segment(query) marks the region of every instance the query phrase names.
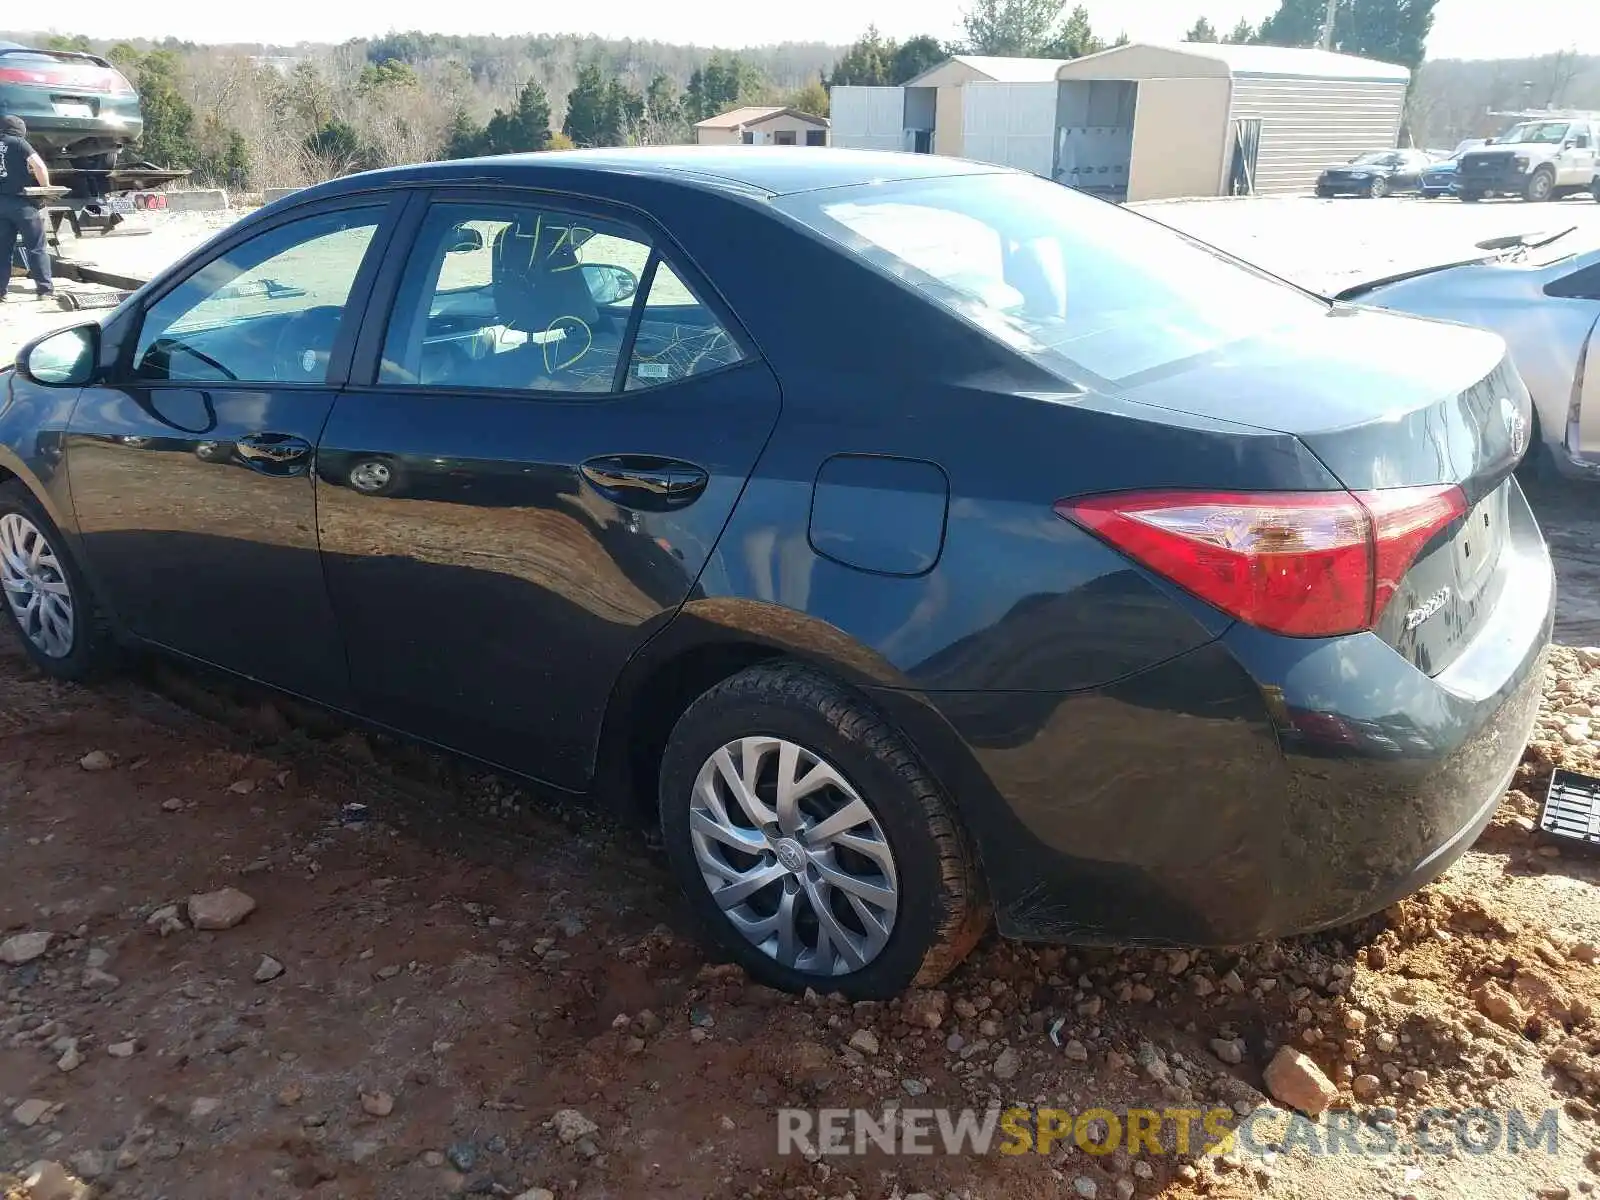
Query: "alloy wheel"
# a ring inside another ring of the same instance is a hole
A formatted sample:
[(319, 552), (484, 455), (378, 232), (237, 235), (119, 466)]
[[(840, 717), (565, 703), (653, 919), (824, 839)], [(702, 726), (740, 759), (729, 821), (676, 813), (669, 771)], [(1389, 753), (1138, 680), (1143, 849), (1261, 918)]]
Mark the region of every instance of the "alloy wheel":
[(725, 744), (705, 761), (695, 779), (689, 814), (693, 851), (704, 882), (726, 919), (749, 943), (784, 966), (809, 974), (840, 975), (858, 971), (877, 958), (888, 942), (900, 906), (895, 858), (876, 815), (847, 779), (820, 756), (789, 740), (757, 735)]
[(1369, 188), (1369, 194), (1371, 198), (1378, 199), (1384, 198), (1387, 195), (1388, 189), (1386, 180), (1380, 176), (1375, 176), (1371, 181)]
[(69, 583), (55, 551), (38, 527), (20, 512), (10, 512), (0, 517), (0, 587), (24, 636), (40, 651), (50, 658), (67, 658), (74, 646), (74, 603)]

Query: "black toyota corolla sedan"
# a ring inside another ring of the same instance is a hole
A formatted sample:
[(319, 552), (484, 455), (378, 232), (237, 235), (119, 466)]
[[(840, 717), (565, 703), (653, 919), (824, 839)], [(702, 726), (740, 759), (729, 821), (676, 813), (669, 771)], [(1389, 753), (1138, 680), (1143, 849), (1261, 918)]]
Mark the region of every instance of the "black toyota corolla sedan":
[(691, 906), (720, 950), (772, 985), (882, 997), (949, 971), (993, 920), (1006, 936), (1086, 942), (1234, 943), (1349, 921), (1421, 886), (1460, 855), (1490, 818), (1533, 724), (1554, 597), (1551, 562), (1512, 472), (1528, 442), (1529, 398), (1495, 335), (1318, 299), (1130, 212), (1019, 172), (932, 156), (729, 148), (547, 154), (393, 169), (310, 188), (244, 219), (151, 283), (106, 319), (34, 342), (0, 383), (0, 559), (9, 619), (45, 672), (82, 679), (130, 644), (172, 651), (572, 792), (646, 804)]

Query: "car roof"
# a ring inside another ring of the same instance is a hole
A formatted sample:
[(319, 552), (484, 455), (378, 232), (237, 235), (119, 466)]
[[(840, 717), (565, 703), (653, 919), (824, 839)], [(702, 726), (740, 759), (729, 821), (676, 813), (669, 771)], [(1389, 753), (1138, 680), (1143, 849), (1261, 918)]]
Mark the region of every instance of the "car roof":
[(513, 184), (550, 183), (549, 171), (589, 176), (627, 175), (698, 188), (769, 196), (879, 182), (1014, 172), (1010, 168), (941, 156), (816, 147), (739, 146), (688, 146), (593, 149), (508, 155), (392, 168), (350, 176), (315, 189), (323, 196), (385, 184), (472, 182)]

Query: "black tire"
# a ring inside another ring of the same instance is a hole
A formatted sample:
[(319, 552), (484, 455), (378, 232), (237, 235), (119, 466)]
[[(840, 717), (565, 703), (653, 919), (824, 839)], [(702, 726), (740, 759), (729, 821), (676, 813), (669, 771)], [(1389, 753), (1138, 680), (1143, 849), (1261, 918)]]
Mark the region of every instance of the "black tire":
[(1331, 189), (1323, 187), (1316, 187), (1316, 194), (1318, 198), (1331, 198), (1335, 195)]
[[(709, 690), (687, 709), (671, 735), (661, 770), (660, 811), (665, 848), (674, 872), (706, 937), (760, 982), (785, 991), (841, 992), (852, 999), (885, 999), (909, 987), (936, 984), (968, 954), (988, 925), (988, 910), (974, 856), (949, 800), (897, 731), (851, 691), (814, 670), (789, 662), (750, 667)], [(844, 974), (809, 973), (782, 963), (743, 937), (714, 899), (697, 860), (691, 836), (691, 808), (697, 776), (718, 750), (743, 737), (768, 736), (790, 740), (829, 763), (855, 790), (871, 811), (892, 854), (899, 898), (893, 926), (881, 951), (863, 966)]]
[(63, 655), (47, 654), (23, 628), (8, 598), (0, 600), (0, 609), (6, 623), (30, 658), (41, 670), (56, 678), (81, 682), (103, 674), (117, 664), (117, 650), (112, 634), (85, 576), (74, 559), (62, 534), (27, 488), (17, 480), (0, 484), (0, 522), (13, 513), (22, 517), (40, 534), (59, 565), (61, 578), (68, 586), (73, 615), (70, 649)]
[(1368, 185), (1367, 194), (1370, 199), (1382, 199), (1388, 195), (1388, 182), (1383, 176), (1374, 176)]
[(1554, 172), (1547, 167), (1541, 167), (1536, 169), (1525, 186), (1523, 197), (1527, 202), (1537, 203), (1551, 201), (1555, 192), (1555, 181)]
[(1481, 201), (1483, 194), (1479, 192), (1463, 190), (1458, 193), (1458, 197), (1461, 202), (1468, 203), (1475, 203)]

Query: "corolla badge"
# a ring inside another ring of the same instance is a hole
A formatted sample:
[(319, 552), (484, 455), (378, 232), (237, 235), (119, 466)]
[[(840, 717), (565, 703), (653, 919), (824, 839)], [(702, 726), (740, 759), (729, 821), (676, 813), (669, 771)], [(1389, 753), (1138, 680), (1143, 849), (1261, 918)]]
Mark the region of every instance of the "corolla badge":
[(1407, 631), (1414, 630), (1442, 609), (1449, 603), (1452, 593), (1450, 587), (1442, 587), (1415, 608), (1406, 612), (1404, 624)]
[(1514, 457), (1520, 459), (1528, 448), (1529, 432), (1529, 420), (1522, 415), (1518, 406), (1508, 397), (1503, 397), (1500, 402), (1501, 413), (1511, 442)]

